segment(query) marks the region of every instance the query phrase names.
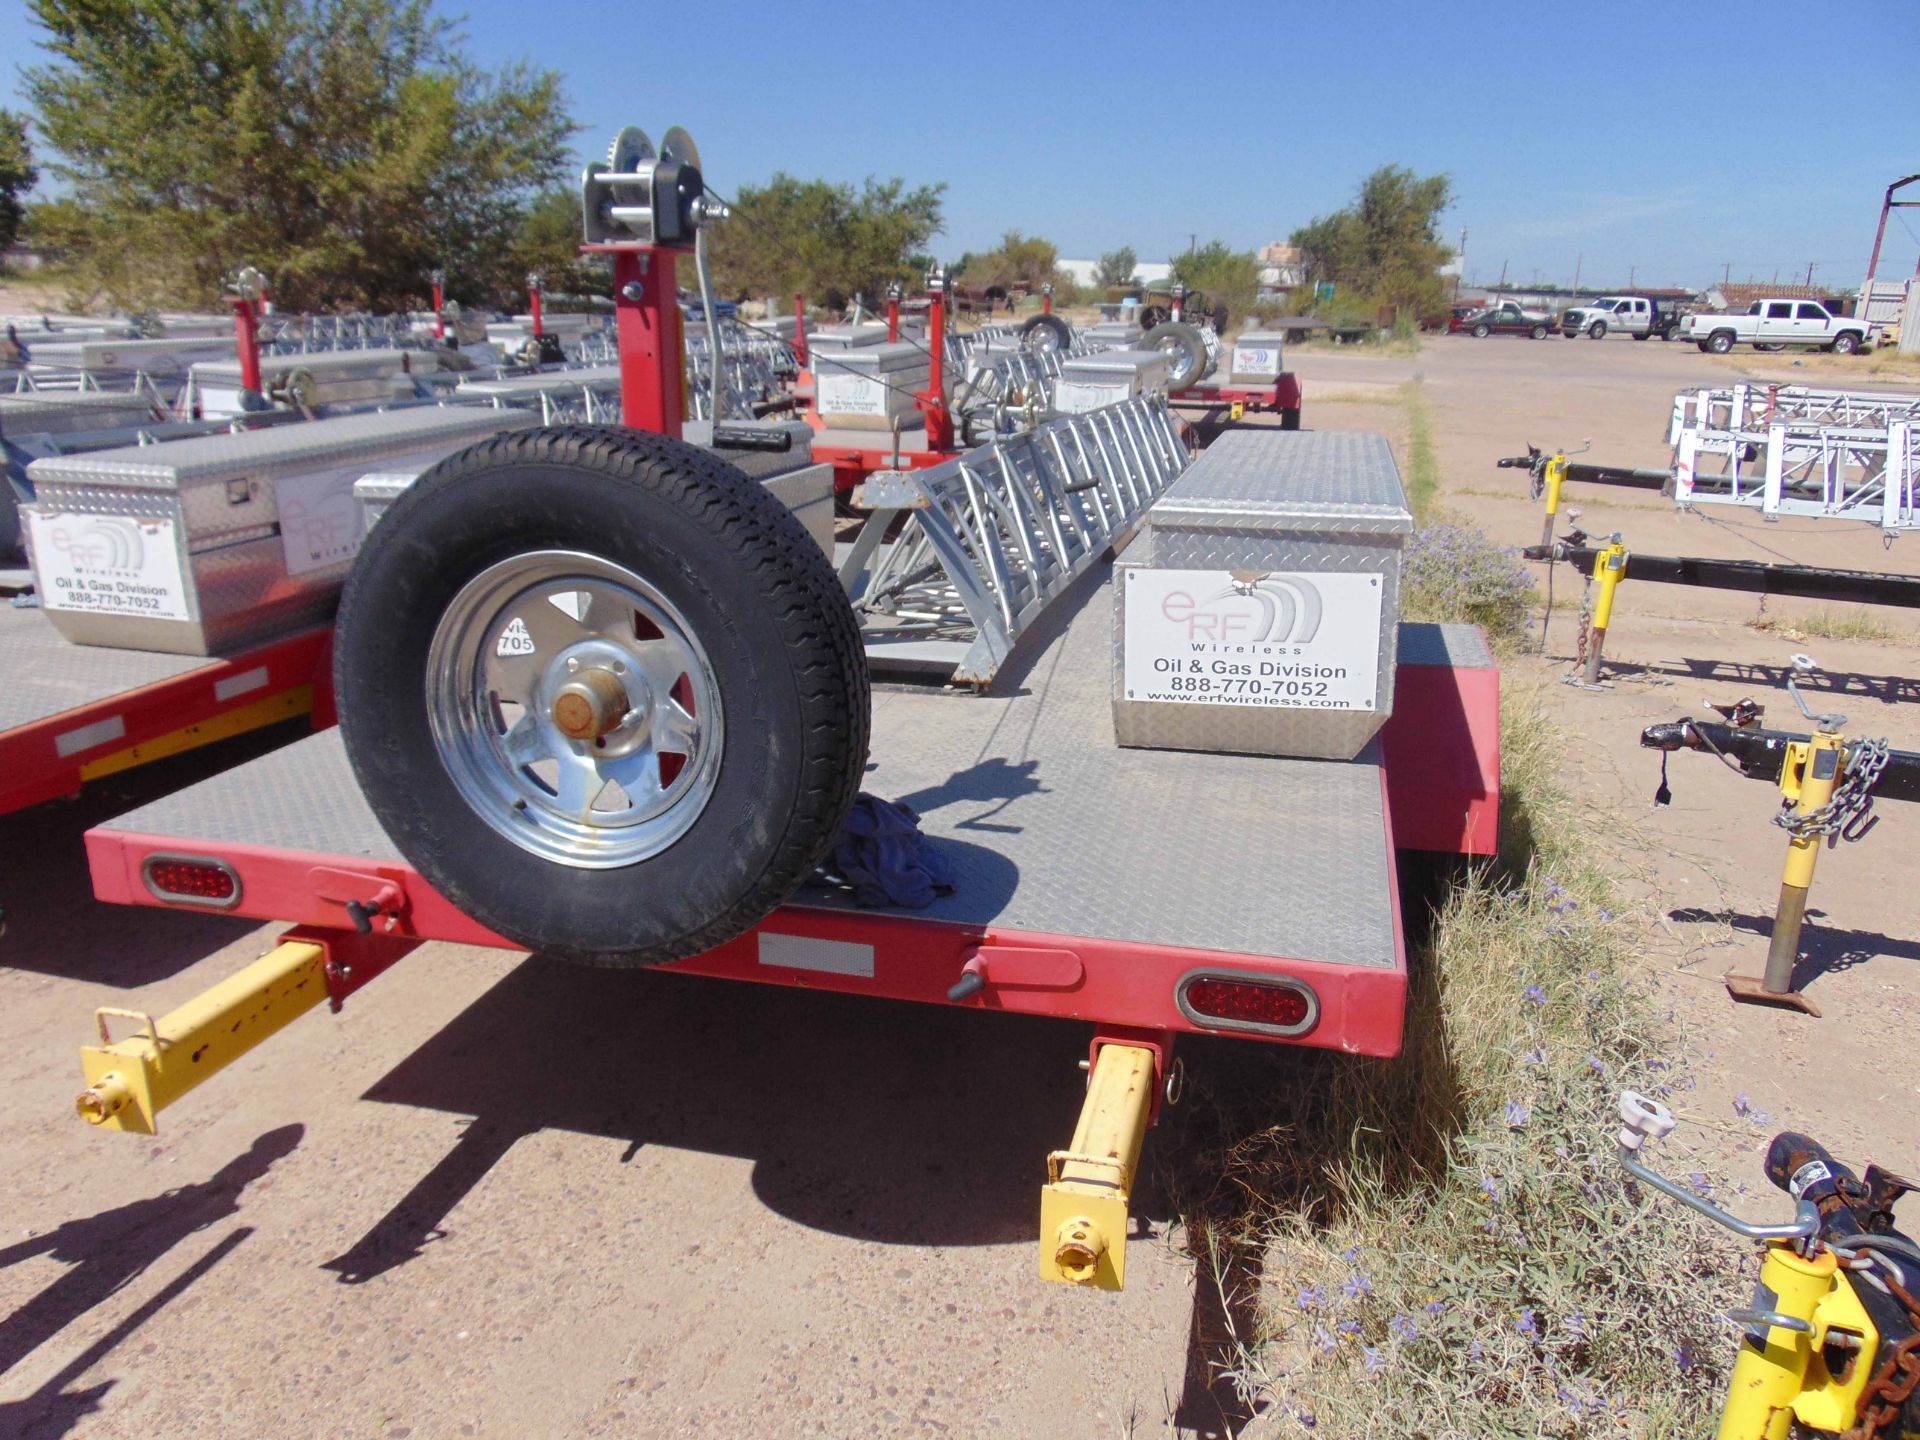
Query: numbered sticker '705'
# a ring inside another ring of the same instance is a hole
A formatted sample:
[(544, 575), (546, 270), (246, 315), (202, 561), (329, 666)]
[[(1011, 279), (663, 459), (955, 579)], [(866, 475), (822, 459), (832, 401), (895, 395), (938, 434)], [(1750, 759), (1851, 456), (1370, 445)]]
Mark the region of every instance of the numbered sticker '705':
[(501, 635), (496, 645), (496, 656), (532, 655), (536, 653), (536, 646), (523, 619), (515, 616), (509, 623)]

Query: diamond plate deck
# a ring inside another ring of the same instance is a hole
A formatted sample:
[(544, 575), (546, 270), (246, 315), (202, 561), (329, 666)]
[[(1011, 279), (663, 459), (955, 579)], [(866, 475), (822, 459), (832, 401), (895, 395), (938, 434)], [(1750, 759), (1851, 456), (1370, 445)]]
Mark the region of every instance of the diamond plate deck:
[(42, 611), (0, 604), (0, 731), (13, 729), (140, 687), (168, 680), (215, 662), (204, 657), (121, 650), (76, 645), (61, 637)]
[[(1380, 767), (1373, 758), (1335, 763), (1116, 748), (1108, 709), (1111, 600), (1104, 568), (1058, 604), (1002, 677), (997, 697), (883, 690), (875, 694), (870, 792), (910, 804), (956, 865), (958, 891), (915, 916), (962, 923), (1387, 969), (1394, 964), (1393, 908)], [(123, 816), (105, 829), (167, 837), (190, 849), (242, 844), (375, 859), (398, 859), (350, 778), (338, 733), (329, 731)], [(809, 887), (794, 903), (827, 908), (852, 908), (834, 893)]]

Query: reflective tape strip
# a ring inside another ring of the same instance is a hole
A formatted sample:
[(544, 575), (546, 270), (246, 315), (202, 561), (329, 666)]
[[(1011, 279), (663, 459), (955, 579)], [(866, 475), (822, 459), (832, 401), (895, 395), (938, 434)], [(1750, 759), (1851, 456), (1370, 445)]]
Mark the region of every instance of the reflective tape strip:
[(263, 665), (216, 681), (214, 691), (216, 702), (223, 702), (265, 687), (269, 681), (269, 669)]
[(124, 738), (127, 729), (124, 717), (117, 715), (55, 736), (56, 755), (63, 758)]
[(875, 953), (874, 946), (800, 936), (763, 932), (759, 935), (758, 964), (870, 978), (875, 974)]

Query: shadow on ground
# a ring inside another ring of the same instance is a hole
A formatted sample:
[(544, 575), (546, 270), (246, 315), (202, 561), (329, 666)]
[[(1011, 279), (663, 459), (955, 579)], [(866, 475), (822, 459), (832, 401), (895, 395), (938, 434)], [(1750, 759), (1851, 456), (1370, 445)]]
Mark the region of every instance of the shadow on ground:
[[(73, 1221), (0, 1250), (0, 1269), (45, 1256), (68, 1267), (53, 1281), (0, 1321), (0, 1376), (151, 1269), (193, 1234), (211, 1229), (238, 1213), (240, 1194), (301, 1142), (304, 1127), (292, 1124), (263, 1134), (244, 1152), (207, 1179)], [(230, 1230), (182, 1272), (97, 1339), (80, 1350), (25, 1398), (0, 1404), (0, 1436), (51, 1437), (67, 1434), (97, 1409), (115, 1382), (110, 1379), (78, 1391), (65, 1388), (109, 1355), (138, 1328), (190, 1288), (252, 1234), (250, 1226)]]

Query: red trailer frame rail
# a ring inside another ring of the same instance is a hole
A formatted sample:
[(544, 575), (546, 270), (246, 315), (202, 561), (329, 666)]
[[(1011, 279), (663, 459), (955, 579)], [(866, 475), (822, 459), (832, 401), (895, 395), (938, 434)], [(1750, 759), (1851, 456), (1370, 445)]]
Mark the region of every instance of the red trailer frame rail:
[[(706, 954), (660, 968), (683, 973), (1055, 1017), (1166, 1032), (1226, 1033), (1373, 1055), (1393, 1055), (1400, 1045), (1406, 974), (1398, 903), (1392, 903), (1392, 961), (1366, 965), (986, 923), (956, 923), (903, 911), (878, 912), (810, 901), (806, 891), (747, 934)], [(138, 815), (89, 830), (86, 844), (96, 896), (111, 903), (219, 911), (318, 930), (518, 948), (460, 912), (403, 861), (382, 853), (369, 817), (353, 821), (353, 844), (324, 849), (204, 837), (188, 825), (148, 832)], [(1363, 769), (1378, 777), (1381, 845), (1389, 891), (1394, 885), (1396, 847), (1487, 856), (1497, 843), (1499, 672), (1487, 661), (1425, 642), (1421, 654), (1398, 666), (1395, 707), (1370, 762), (1235, 762), (1307, 768), (1274, 771), (1273, 784)], [(1301, 986), (1310, 1011), (1297, 1026), (1209, 1018), (1190, 1004), (1189, 990), (1201, 975)], [(252, 764), (245, 791), (326, 791), (352, 782), (335, 741), (316, 739)], [(947, 696), (897, 703), (974, 704)], [(248, 833), (246, 823), (221, 823), (219, 833)], [(330, 745), (303, 762), (296, 751)]]
[[(305, 714), (317, 730), (335, 724), (331, 664), (332, 628), (319, 626), (221, 659), (208, 659), (182, 672), (89, 699), (0, 732), (0, 815), (79, 791), (86, 782)], [(30, 621), (46, 625), (49, 640), (68, 651), (67, 665), (88, 664), (120, 654), (67, 646), (36, 613)], [(8, 683), (45, 682), (46, 675), (9, 674)]]

